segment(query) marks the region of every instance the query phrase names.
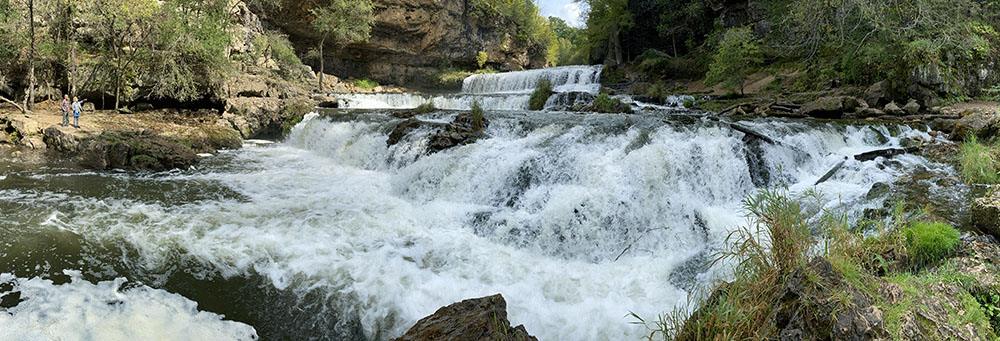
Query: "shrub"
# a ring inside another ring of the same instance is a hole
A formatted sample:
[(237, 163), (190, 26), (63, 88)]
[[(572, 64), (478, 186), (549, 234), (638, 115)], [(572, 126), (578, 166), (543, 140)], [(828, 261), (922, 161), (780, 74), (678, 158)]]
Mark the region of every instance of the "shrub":
[(479, 51), (477, 54), (476, 58), (477, 64), (479, 68), (483, 68), (488, 59), (488, 55), (487, 53), (483, 51)]
[(553, 94), (551, 82), (547, 79), (542, 79), (538, 84), (536, 88), (530, 97), (529, 102), (529, 106), (530, 110), (542, 110), (550, 96)]
[(271, 53), (272, 58), (275, 60), (282, 71), (286, 75), (293, 75), (301, 69), (302, 63), (296, 54), (291, 44), (285, 35), (273, 32), (269, 32), (266, 36), (266, 41)]
[(964, 178), (969, 182), (973, 183), (992, 184), (1000, 183), (1000, 176), (998, 173), (997, 161), (995, 156), (996, 152), (990, 147), (980, 143), (973, 134), (962, 144), (960, 157), (961, 173)]
[(905, 228), (904, 233), (908, 250), (915, 265), (924, 265), (942, 259), (950, 254), (959, 243), (959, 232), (951, 226), (943, 223), (935, 223), (918, 221), (910, 224)]
[(648, 88), (646, 92), (646, 96), (658, 102), (662, 103), (666, 96), (666, 90), (663, 85), (659, 83), (655, 83)]
[(706, 76), (706, 84), (713, 85), (721, 83), (727, 88), (734, 91), (738, 89), (743, 95), (744, 81), (763, 63), (761, 49), (750, 29), (746, 27), (731, 29), (725, 33), (717, 49)]
[(354, 80), (353, 84), (357, 87), (363, 89), (372, 89), (379, 86), (379, 83), (370, 79), (366, 78), (361, 78), (363, 79), (358, 79)]
[(608, 94), (599, 94), (594, 100), (590, 108), (591, 111), (603, 113), (632, 113), (631, 107), (618, 99), (610, 97)]
[(478, 102), (473, 102), (471, 108), (472, 123), (473, 127), (472, 127), (474, 131), (482, 131), (484, 128), (484, 111), (481, 107)]
[(418, 114), (424, 114), (432, 112), (437, 110), (437, 109), (433, 103), (434, 102), (427, 102), (422, 104), (421, 104), (414, 109), (414, 111)]

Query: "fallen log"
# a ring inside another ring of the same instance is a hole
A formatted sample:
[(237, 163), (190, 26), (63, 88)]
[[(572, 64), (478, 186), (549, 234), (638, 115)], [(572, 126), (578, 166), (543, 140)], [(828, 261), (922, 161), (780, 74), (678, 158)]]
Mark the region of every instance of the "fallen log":
[[(854, 159), (862, 162), (874, 160), (879, 157), (883, 157), (890, 158), (894, 156), (899, 155), (916, 152), (923, 148), (920, 146), (913, 146), (915, 147), (901, 148), (891, 148), (876, 150), (854, 155)], [(826, 181), (830, 178), (844, 165), (845, 161), (841, 161), (829, 171), (814, 184), (814, 186)]]
[(762, 134), (752, 130), (749, 128), (734, 123), (730, 123), (722, 122), (728, 125), (733, 129), (741, 132), (745, 134), (764, 141), (770, 144), (778, 144), (776, 141)]
[(796, 109), (793, 108), (775, 104), (776, 105), (771, 105), (770, 108), (772, 110), (786, 112), (790, 113), (795, 112)]
[(915, 147), (901, 148), (890, 148), (871, 151), (855, 155), (854, 158), (859, 161), (870, 161), (875, 159), (879, 157), (883, 157), (890, 158), (894, 156), (908, 153), (912, 153), (920, 150), (921, 146), (913, 146)]
[(830, 178), (843, 166), (846, 161), (846, 157), (845, 156), (845, 160), (843, 160), (838, 163), (815, 183), (814, 186), (818, 185), (826, 181)]
[(21, 113), (25, 113), (26, 111), (22, 106), (2, 96), (0, 96), (0, 100), (2, 100), (13, 105), (18, 108), (21, 112)]

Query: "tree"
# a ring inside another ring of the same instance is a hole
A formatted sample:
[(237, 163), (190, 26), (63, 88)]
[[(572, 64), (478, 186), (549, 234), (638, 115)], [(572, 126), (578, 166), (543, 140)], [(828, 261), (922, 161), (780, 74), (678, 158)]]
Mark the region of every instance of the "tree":
[(159, 6), (158, 2), (154, 0), (95, 0), (91, 19), (98, 24), (96, 34), (98, 41), (98, 50), (102, 58), (102, 66), (112, 69), (110, 75), (113, 83), (115, 102), (114, 106), (115, 110), (119, 110), (123, 94), (122, 87), (130, 83), (136, 76), (137, 70), (135, 70), (140, 58), (150, 54), (150, 41), (149, 36), (153, 31), (153, 18)]
[(35, 73), (35, 48), (34, 15), (34, 0), (29, 0), (28, 3), (29, 14), (28, 18), (29, 24), (29, 37), (30, 35), (29, 55), (28, 64), (29, 62), (28, 87), (25, 99), (25, 103), (24, 107), (28, 110), (32, 110), (34, 103), (34, 96), (36, 84)]
[(742, 96), (743, 92), (745, 79), (758, 69), (763, 60), (761, 50), (753, 33), (748, 27), (729, 29), (724, 35), (718, 47), (715, 55), (709, 67), (709, 71), (706, 77), (706, 82), (710, 85), (721, 83), (730, 90), (739, 89)]
[(587, 15), (587, 27), (585, 33), (592, 56), (604, 55), (606, 64), (619, 65), (623, 63), (622, 49), (620, 35), (630, 29), (635, 23), (632, 13), (628, 10), (628, 0), (576, 0), (580, 1), (588, 1), (590, 10)]
[(319, 68), (319, 88), (323, 90), (324, 59), (323, 48), (327, 39), (332, 39), (336, 44), (341, 45), (361, 41), (367, 41), (370, 36), (370, 31), (374, 21), (373, 6), (370, 0), (330, 0), (329, 5), (311, 10), (311, 14), (314, 16), (311, 25), (321, 36), (318, 46), (320, 67)]

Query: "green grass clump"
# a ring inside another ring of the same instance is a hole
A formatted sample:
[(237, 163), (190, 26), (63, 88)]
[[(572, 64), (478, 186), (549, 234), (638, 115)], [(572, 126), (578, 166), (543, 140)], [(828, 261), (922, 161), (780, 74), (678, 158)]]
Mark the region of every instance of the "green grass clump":
[(594, 100), (591, 106), (591, 110), (595, 112), (606, 113), (632, 113), (631, 107), (618, 99), (610, 97), (608, 94), (599, 94)]
[(363, 89), (372, 89), (379, 86), (379, 83), (370, 79), (366, 78), (361, 78), (363, 79), (358, 79), (354, 80), (353, 84), (357, 87)]
[(953, 227), (943, 223), (936, 223), (917, 221), (910, 224), (905, 228), (904, 233), (906, 237), (906, 242), (911, 258), (915, 265), (924, 265), (944, 258), (950, 254), (958, 244), (960, 235), (958, 231)]
[(484, 111), (481, 107), (478, 102), (473, 102), (471, 107), (472, 123), (473, 127), (472, 127), (474, 131), (482, 131), (484, 128)]
[(545, 104), (549, 98), (553, 93), (552, 87), (552, 83), (547, 79), (543, 79), (537, 84), (535, 91), (531, 95), (529, 100), (529, 104), (530, 110), (541, 110), (544, 108)]
[(437, 110), (437, 109), (433, 103), (434, 102), (427, 102), (422, 104), (421, 104), (414, 109), (414, 111), (418, 114), (424, 114), (432, 112)]
[(967, 181), (972, 183), (993, 184), (1000, 183), (1000, 176), (997, 163), (996, 152), (993, 148), (982, 143), (973, 135), (968, 138), (962, 143), (960, 156), (961, 174)]

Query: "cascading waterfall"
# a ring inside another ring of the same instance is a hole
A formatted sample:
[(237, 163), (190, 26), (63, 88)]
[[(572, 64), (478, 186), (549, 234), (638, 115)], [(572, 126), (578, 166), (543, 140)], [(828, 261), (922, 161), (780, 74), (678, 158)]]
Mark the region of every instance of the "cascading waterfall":
[[(651, 318), (685, 302), (689, 289), (716, 279), (721, 269), (700, 266), (736, 226), (745, 223), (740, 200), (764, 187), (786, 186), (798, 194), (814, 188), (824, 194), (824, 208), (858, 211), (881, 204), (864, 196), (876, 182), (890, 183), (915, 167), (952, 175), (951, 167), (911, 155), (867, 162), (849, 160), (832, 179), (814, 187), (815, 181), (846, 155), (898, 145), (903, 136), (927, 136), (923, 131), (904, 128), (899, 133), (886, 127), (764, 120), (739, 123), (774, 139), (777, 144), (758, 142), (724, 124), (696, 118), (681, 122), (654, 115), (585, 115), (566, 113), (488, 112), (487, 139), (430, 155), (424, 153), (432, 128), (419, 128), (391, 147), (386, 147), (387, 134), (400, 121), (385, 113), (309, 115), (282, 144), (249, 147), (207, 159), (199, 170), (140, 176), (59, 169), (27, 170), (0, 165), (0, 264), (19, 278), (62, 275), (62, 268), (80, 268), (85, 278), (107, 281), (121, 276), (186, 296), (213, 312), (253, 326), (262, 339), (385, 339), (399, 335), (415, 321), (454, 301), (499, 293), (506, 297), (510, 320), (543, 340), (637, 340), (649, 332), (626, 317), (631, 312)], [(20, 330), (18, 311), (8, 325), (0, 313), (0, 327)], [(40, 253), (22, 249), (38, 243), (55, 245)], [(432, 113), (420, 119), (448, 121), (447, 113)], [(46, 283), (43, 291), (71, 292)]]
[(487, 110), (525, 110), (529, 107), (528, 102), (530, 95), (541, 80), (546, 79), (552, 82), (553, 90), (556, 94), (550, 98), (546, 108), (574, 103), (565, 99), (571, 96), (574, 100), (587, 98), (592, 99), (600, 89), (601, 64), (593, 66), (568, 66), (489, 74), (475, 74), (467, 77), (463, 82), (462, 92), (458, 94), (438, 95), (427, 95), (392, 93), (356, 94), (337, 94), (343, 108), (372, 109), (411, 109), (426, 103), (433, 103), (438, 109), (461, 110), (469, 110), (473, 102), (478, 102), (480, 106)]

